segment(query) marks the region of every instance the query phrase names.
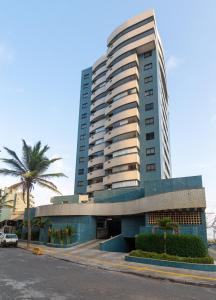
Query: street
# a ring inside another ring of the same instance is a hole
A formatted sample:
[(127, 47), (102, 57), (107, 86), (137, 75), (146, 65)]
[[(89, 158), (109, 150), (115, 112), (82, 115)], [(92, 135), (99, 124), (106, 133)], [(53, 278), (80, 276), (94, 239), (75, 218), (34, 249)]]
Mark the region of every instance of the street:
[(46, 255), (40, 256), (36, 256), (29, 252), (21, 249), (7, 248), (0, 248), (0, 300), (27, 299), (50, 299), (54, 300), (81, 299), (95, 300), (104, 299), (131, 299), (135, 300), (144, 299), (183, 299), (198, 299), (206, 300), (216, 299), (216, 289), (207, 288), (178, 284), (166, 281), (143, 278), (137, 276), (102, 270), (96, 268), (79, 265), (69, 262), (49, 257)]

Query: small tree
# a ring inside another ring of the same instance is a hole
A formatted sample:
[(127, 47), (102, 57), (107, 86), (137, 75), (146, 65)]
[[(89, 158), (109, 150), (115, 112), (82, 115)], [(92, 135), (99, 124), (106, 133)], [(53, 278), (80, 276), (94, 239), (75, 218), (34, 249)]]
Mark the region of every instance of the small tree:
[(169, 230), (175, 230), (173, 231), (178, 232), (179, 228), (179, 225), (176, 223), (171, 220), (173, 219), (166, 217), (168, 218), (159, 219), (157, 222), (157, 228), (158, 228), (164, 231), (164, 253), (166, 253), (166, 248), (167, 232)]
[(8, 169), (4, 168), (0, 169), (0, 174), (7, 176), (12, 176), (18, 178), (19, 182), (9, 187), (16, 190), (21, 189), (23, 193), (23, 200), (26, 195), (27, 209), (27, 216), (28, 230), (27, 247), (29, 248), (30, 245), (31, 235), (30, 203), (31, 199), (30, 195), (33, 189), (36, 184), (40, 186), (51, 190), (57, 193), (61, 194), (58, 190), (55, 184), (48, 179), (52, 179), (50, 178), (67, 177), (62, 173), (46, 173), (50, 166), (62, 158), (57, 158), (49, 159), (46, 155), (46, 153), (49, 149), (48, 145), (42, 146), (40, 141), (36, 143), (33, 147), (29, 145), (23, 140), (22, 154), (22, 158), (19, 158), (16, 152), (6, 147), (4, 147), (10, 158), (1, 158), (1, 161), (8, 165)]

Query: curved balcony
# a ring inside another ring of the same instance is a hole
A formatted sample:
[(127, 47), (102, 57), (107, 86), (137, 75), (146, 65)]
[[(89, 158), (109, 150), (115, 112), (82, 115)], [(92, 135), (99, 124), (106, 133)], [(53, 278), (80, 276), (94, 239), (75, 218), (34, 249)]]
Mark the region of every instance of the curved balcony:
[(95, 142), (95, 141), (100, 139), (104, 137), (104, 133), (106, 132), (102, 131), (97, 133), (96, 133), (91, 137), (89, 137), (89, 144), (91, 144)]
[(101, 183), (95, 183), (87, 186), (87, 193), (90, 193), (96, 191), (103, 190), (104, 188), (103, 182), (99, 182)]
[(105, 108), (103, 108), (99, 110), (94, 113), (93, 112), (90, 116), (90, 122), (94, 121), (95, 120), (101, 116), (105, 114)]
[(92, 73), (92, 81), (100, 74), (106, 71), (107, 69), (106, 65), (103, 66), (97, 70), (93, 75)]
[(140, 164), (140, 158), (138, 153), (134, 153), (130, 154), (126, 154), (121, 156), (115, 157), (109, 160), (104, 163), (104, 169), (106, 170), (112, 168), (116, 166), (125, 165), (129, 163), (135, 163)]
[(99, 170), (95, 170), (93, 171), (88, 173), (87, 176), (87, 180), (91, 180), (91, 179), (99, 177), (103, 177), (105, 174), (105, 173), (104, 169), (97, 169)]
[[(155, 24), (154, 21), (152, 21), (135, 29), (130, 31), (119, 38), (112, 44), (112, 47), (109, 47), (107, 51), (107, 55), (109, 55), (116, 52), (115, 48), (118, 47), (121, 43), (126, 42), (131, 38), (132, 38), (149, 30), (155, 28)], [(131, 43), (133, 43), (132, 41)]]
[(91, 101), (92, 101), (99, 95), (105, 92), (106, 92), (106, 85), (99, 88), (99, 89), (94, 92), (93, 93), (91, 96)]
[(104, 145), (105, 147), (104, 143), (101, 143), (101, 144), (93, 146), (94, 147), (89, 148), (88, 153), (89, 156), (97, 152), (104, 150)]
[(107, 57), (105, 53), (104, 55), (100, 56), (95, 62), (92, 67), (92, 72), (94, 72), (97, 67), (101, 64), (107, 60)]
[(93, 83), (92, 84), (92, 91), (96, 88), (97, 88), (98, 85), (106, 81), (106, 75), (105, 75), (101, 77)]
[(150, 50), (154, 48), (155, 46), (155, 42), (156, 38), (155, 33), (153, 33), (136, 41), (131, 43), (126, 46), (123, 47), (117, 51), (108, 59), (107, 63), (107, 67), (109, 67), (112, 62), (118, 57), (127, 52), (132, 50), (137, 49), (137, 53), (140, 54)]
[(117, 108), (125, 105), (131, 103), (136, 102), (138, 107), (139, 105), (139, 98), (137, 94), (133, 94), (126, 96), (122, 98), (121, 98), (108, 106), (107, 108), (106, 106), (105, 113), (107, 115), (111, 113), (111, 112)]
[(104, 163), (105, 159), (104, 156), (99, 156), (101, 157), (97, 157), (93, 159), (88, 161), (88, 168), (93, 166), (96, 165), (103, 163)]
[(100, 127), (104, 126), (104, 119), (100, 120), (90, 125), (89, 130), (90, 133)]
[(136, 62), (138, 66), (139, 64), (137, 54), (135, 53), (136, 54), (131, 54), (131, 55), (123, 59), (119, 62), (114, 65), (114, 66), (109, 68), (106, 74), (106, 78), (108, 79), (115, 71), (119, 69), (125, 65), (130, 64), (128, 63)]
[(133, 123), (129, 124), (116, 128), (111, 131), (107, 132), (104, 137), (105, 141), (107, 141), (111, 139), (116, 136), (126, 133), (127, 133), (135, 131), (139, 132), (139, 127), (138, 123)]
[(105, 185), (109, 185), (113, 183), (124, 181), (133, 180), (140, 180), (140, 172), (137, 170), (130, 170), (132, 171), (128, 171), (119, 173), (112, 174), (104, 177), (103, 180), (103, 184)]
[(132, 147), (137, 147), (139, 150), (140, 146), (140, 143), (138, 138), (131, 138), (131, 139), (119, 141), (120, 142), (116, 142), (110, 145), (105, 148), (104, 149), (104, 154), (105, 156), (110, 154), (118, 150), (120, 150)]
[(139, 73), (137, 67), (133, 67), (129, 69), (128, 69), (124, 71), (123, 71), (117, 75), (115, 76), (107, 82), (106, 87), (107, 91), (108, 90), (115, 84), (119, 81), (125, 78), (130, 76), (135, 75), (136, 75), (138, 79), (139, 77)]
[(137, 80), (133, 80), (118, 87), (108, 93), (105, 98), (105, 101), (108, 102), (114, 97), (119, 94), (130, 89), (135, 88), (136, 88), (138, 92), (139, 90), (139, 85)]
[(91, 111), (96, 108), (100, 105), (105, 103), (105, 97), (102, 98), (92, 103), (90, 107), (90, 111)]
[(109, 45), (115, 37), (119, 34), (124, 30), (131, 26), (140, 22), (152, 16), (154, 17), (154, 12), (153, 10), (149, 10), (134, 17), (126, 21), (115, 29), (109, 36), (107, 40), (107, 44)]
[(112, 124), (118, 121), (120, 121), (131, 117), (135, 117), (136, 116), (139, 120), (139, 112), (137, 108), (130, 108), (132, 109), (128, 109), (123, 111), (119, 113), (114, 115), (111, 117), (105, 120), (105, 128), (110, 126)]

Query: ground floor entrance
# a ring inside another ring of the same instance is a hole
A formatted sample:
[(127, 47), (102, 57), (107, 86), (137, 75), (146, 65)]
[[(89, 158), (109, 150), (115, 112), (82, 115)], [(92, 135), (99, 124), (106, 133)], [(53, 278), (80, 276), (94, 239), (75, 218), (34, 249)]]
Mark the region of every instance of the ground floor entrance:
[(111, 216), (113, 217), (97, 217), (96, 226), (96, 238), (99, 239), (107, 239), (114, 236), (121, 234), (121, 218), (119, 217), (115, 217)]

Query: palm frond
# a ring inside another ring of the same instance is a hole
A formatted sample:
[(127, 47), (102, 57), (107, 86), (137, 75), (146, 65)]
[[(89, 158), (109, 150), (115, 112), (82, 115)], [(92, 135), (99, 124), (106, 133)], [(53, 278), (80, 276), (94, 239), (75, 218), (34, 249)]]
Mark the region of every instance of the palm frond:
[(53, 183), (50, 181), (46, 180), (42, 178), (38, 178), (37, 181), (39, 180), (39, 181), (51, 186), (52, 188), (57, 189), (57, 186)]
[(15, 159), (11, 159), (1, 158), (0, 160), (5, 163), (11, 166), (16, 171), (20, 171), (21, 173), (21, 174), (25, 172), (27, 170), (21, 166), (20, 165)]
[(6, 169), (2, 168), (4, 169), (0, 169), (0, 174), (7, 176), (10, 175), (10, 176), (19, 177), (20, 176), (20, 172), (13, 170)]
[(58, 158), (54, 158), (50, 160), (49, 159), (49, 164), (55, 163), (53, 162), (63, 159), (59, 157)]
[(41, 157), (42, 156), (49, 150), (49, 146), (47, 145), (46, 144), (40, 152)]
[(55, 188), (54, 188), (51, 186), (45, 183), (40, 180), (38, 180), (37, 183), (39, 186), (44, 187), (50, 190), (54, 191), (54, 192), (59, 194), (62, 195), (60, 191), (59, 191)]
[(68, 178), (68, 176), (67, 176), (63, 173), (51, 173), (49, 174), (44, 174), (40, 175), (40, 178), (46, 178), (59, 177), (57, 178), (61, 177), (65, 177)]
[(15, 151), (12, 150), (6, 147), (3, 148), (8, 152), (8, 154), (14, 158), (20, 166), (21, 168), (25, 169), (25, 167), (21, 160), (19, 158)]
[(23, 154), (23, 161), (26, 168), (28, 171), (29, 167), (30, 155), (32, 150), (31, 146), (27, 145), (26, 141), (23, 138), (22, 143), (23, 141), (23, 146), (22, 150)]

